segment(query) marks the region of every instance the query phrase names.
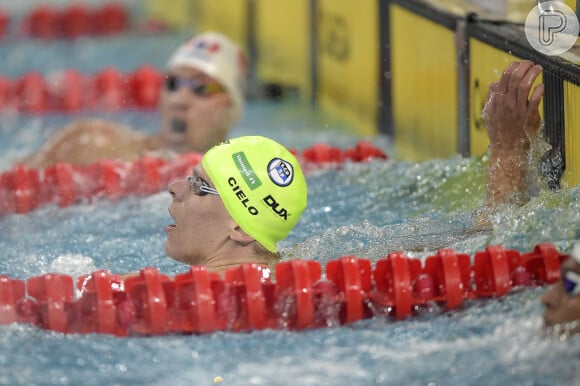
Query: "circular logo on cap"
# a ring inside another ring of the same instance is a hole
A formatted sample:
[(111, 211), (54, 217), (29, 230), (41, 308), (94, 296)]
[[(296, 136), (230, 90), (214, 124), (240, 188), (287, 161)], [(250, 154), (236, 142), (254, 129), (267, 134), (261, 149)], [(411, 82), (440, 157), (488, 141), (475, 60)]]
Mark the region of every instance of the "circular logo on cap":
[(274, 158), (269, 162), (268, 167), (268, 174), (270, 178), (276, 185), (281, 186), (288, 186), (292, 182), (294, 173), (293, 167), (290, 163), (279, 158)]

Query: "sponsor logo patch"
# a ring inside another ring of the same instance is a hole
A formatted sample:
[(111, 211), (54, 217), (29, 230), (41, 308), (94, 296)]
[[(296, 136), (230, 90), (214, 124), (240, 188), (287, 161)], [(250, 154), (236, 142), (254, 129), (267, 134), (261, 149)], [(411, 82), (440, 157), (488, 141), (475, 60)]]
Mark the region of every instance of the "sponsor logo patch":
[(233, 192), (238, 200), (251, 215), (258, 215), (259, 211), (251, 204), (250, 199), (246, 196), (245, 192), (241, 189), (238, 183), (234, 177), (230, 177), (228, 180), (228, 184), (232, 189)]
[(273, 212), (277, 214), (277, 215), (285, 220), (287, 220), (289, 215), (290, 215), (286, 209), (282, 207), (281, 206), (271, 194), (263, 198), (264, 203), (273, 210)]
[(290, 163), (279, 158), (274, 158), (269, 162), (268, 167), (268, 174), (272, 182), (274, 182), (276, 185), (284, 187), (290, 185), (293, 179), (294, 173), (293, 167)]
[(253, 190), (259, 187), (262, 183), (256, 174), (249, 162), (244, 152), (237, 152), (232, 155), (233, 160), (239, 171), (241, 175), (250, 189)]

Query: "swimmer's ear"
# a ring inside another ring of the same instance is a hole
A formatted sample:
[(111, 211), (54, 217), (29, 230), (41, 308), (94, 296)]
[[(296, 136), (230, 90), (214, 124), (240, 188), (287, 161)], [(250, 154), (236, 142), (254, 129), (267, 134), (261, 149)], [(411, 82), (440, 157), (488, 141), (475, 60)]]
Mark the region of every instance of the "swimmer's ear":
[(255, 239), (249, 235), (243, 230), (237, 224), (233, 223), (233, 226), (230, 227), (229, 235), (230, 239), (231, 239), (239, 243), (244, 245), (248, 245), (255, 241)]

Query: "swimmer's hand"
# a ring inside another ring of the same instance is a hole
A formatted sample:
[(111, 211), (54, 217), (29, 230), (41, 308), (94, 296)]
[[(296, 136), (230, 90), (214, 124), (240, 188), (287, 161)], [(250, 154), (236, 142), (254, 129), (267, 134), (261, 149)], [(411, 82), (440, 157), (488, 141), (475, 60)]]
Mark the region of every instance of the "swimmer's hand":
[(497, 204), (513, 200), (520, 201), (527, 198), (527, 185), (526, 181), (527, 165), (527, 152), (530, 146), (530, 139), (535, 137), (540, 127), (540, 117), (538, 109), (544, 90), (543, 84), (536, 85), (530, 95), (534, 83), (542, 71), (542, 67), (529, 61), (512, 62), (504, 71), (499, 81), (495, 82), (490, 85), (486, 104), (482, 115), (487, 125), (487, 131), (490, 143), (490, 163), (488, 175), (487, 206), (492, 208)]

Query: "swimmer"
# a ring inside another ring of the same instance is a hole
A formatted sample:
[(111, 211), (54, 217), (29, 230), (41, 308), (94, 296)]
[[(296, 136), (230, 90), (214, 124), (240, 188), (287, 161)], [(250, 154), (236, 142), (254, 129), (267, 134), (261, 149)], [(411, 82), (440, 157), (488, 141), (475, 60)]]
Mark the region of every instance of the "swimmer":
[(166, 73), (160, 95), (159, 108), (161, 119), (161, 127), (159, 132), (153, 135), (146, 135), (135, 130), (102, 120), (85, 120), (74, 122), (61, 130), (45, 143), (38, 152), (24, 159), (21, 163), (34, 168), (45, 168), (59, 162), (63, 162), (84, 166), (102, 159), (115, 159), (127, 161), (134, 161), (146, 155), (153, 155), (168, 158), (177, 153), (192, 152), (204, 152), (214, 145), (226, 139), (229, 132), (238, 121), (244, 106), (244, 93), (246, 78), (246, 64), (245, 57), (240, 48), (223, 35), (213, 32), (206, 32), (195, 37), (178, 48), (169, 58), (166, 67)]
[(545, 307), (544, 318), (544, 324), (548, 332), (551, 330), (560, 334), (572, 334), (580, 332), (580, 243), (577, 243), (572, 250), (569, 258), (562, 263), (560, 280), (544, 293), (541, 300)]
[[(529, 61), (513, 62), (507, 67), (499, 81), (491, 84), (484, 113), (487, 124), (490, 143), (490, 161), (487, 202), (490, 207), (503, 202), (524, 203), (528, 196), (528, 185), (526, 180), (528, 151), (531, 143), (540, 128), (540, 116), (538, 110), (539, 103), (544, 91), (543, 85), (539, 84), (532, 91), (532, 85), (543, 69)], [(561, 264), (561, 279), (542, 295), (541, 300), (545, 307), (544, 322), (547, 331), (552, 331), (559, 334), (571, 334), (580, 332), (580, 242), (573, 249), (569, 258)]]
[(537, 134), (541, 126), (538, 107), (544, 91), (544, 84), (538, 84), (532, 89), (533, 84), (542, 71), (542, 67), (529, 61), (525, 60), (520, 62), (513, 62), (505, 69), (499, 81), (495, 82), (490, 85), (487, 99), (483, 113), (483, 117), (486, 122), (490, 146), (490, 160), (488, 174), (487, 197), (487, 207), (492, 208), (501, 203), (514, 202), (521, 203), (527, 200), (530, 188), (527, 180), (528, 170), (528, 152), (532, 140)]
[(274, 141), (260, 136), (247, 136), (229, 140), (210, 149), (187, 179), (171, 183), (168, 190), (172, 197), (169, 213), (175, 223), (166, 227), (167, 238), (165, 248), (167, 255), (185, 264), (206, 266), (210, 271), (222, 274), (228, 269), (243, 263), (255, 263), (272, 268), (281, 259), (277, 250), (277, 242), (283, 240), (296, 225), (307, 204), (307, 188), (305, 178), (298, 161), (286, 148)]

